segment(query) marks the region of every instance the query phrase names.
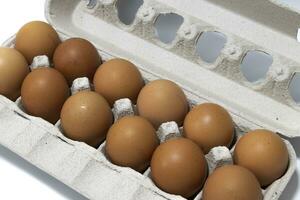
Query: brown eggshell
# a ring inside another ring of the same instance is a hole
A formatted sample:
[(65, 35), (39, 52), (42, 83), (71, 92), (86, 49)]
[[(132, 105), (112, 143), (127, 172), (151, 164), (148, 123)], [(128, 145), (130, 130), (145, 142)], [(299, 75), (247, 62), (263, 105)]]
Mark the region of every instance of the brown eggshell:
[(50, 25), (44, 22), (38, 21), (34, 21), (24, 25), (18, 32), (16, 36), (15, 48), (22, 53), (30, 64), (35, 56), (43, 55), (47, 55), (50, 59), (52, 59), (54, 51), (59, 44), (61, 42), (57, 33)]
[(207, 163), (205, 159), (204, 155), (201, 149), (195, 143), (188, 139), (182, 138), (168, 140), (159, 146), (155, 151), (152, 158), (151, 163), (151, 177), (154, 182), (158, 187), (166, 192), (173, 194), (180, 195), (186, 198), (190, 197), (200, 190), (203, 185), (206, 178), (207, 172)]
[(70, 92), (66, 81), (62, 74), (52, 68), (44, 67), (36, 69), (30, 73), (28, 75), (25, 79), (22, 86), (21, 91), (22, 102), (23, 106), (27, 112), (31, 115), (43, 118), (53, 124), (59, 120), (60, 112), (63, 105), (65, 101), (68, 97)]
[(24, 56), (16, 50), (11, 48), (0, 48), (0, 94), (5, 96), (11, 100), (14, 101), (20, 96), (22, 83), (25, 78), (29, 72), (30, 71), (28, 65), (28, 64)]
[(59, 45), (54, 54), (53, 63), (54, 61), (54, 67), (64, 75), (70, 86), (72, 83), (76, 78), (84, 77), (88, 77), (91, 81), (97, 69), (101, 64), (102, 60), (93, 44), (86, 40), (81, 38), (72, 38), (65, 41)]
[(142, 89), (144, 85), (144, 81), (139, 71), (135, 65), (128, 61), (123, 59), (113, 59), (106, 62), (99, 67), (94, 77), (94, 81), (95, 91), (102, 95), (107, 99), (112, 107), (115, 101), (124, 98), (128, 98), (135, 104), (139, 93), (141, 89)]
[(263, 198), (262, 192), (259, 183), (254, 174), (245, 168), (239, 166), (231, 165), (227, 165), (216, 169), (208, 178), (204, 186), (203, 190), (202, 199), (205, 200), (262, 200)]
[(260, 182), (261, 186), (267, 186), (282, 176), (285, 172), (288, 166), (289, 160), (288, 151), (285, 144), (281, 138), (276, 134), (270, 131), (261, 129), (252, 131), (244, 135), (237, 143), (234, 152), (234, 163), (241, 166), (245, 167), (254, 173)]
[(232, 119), (229, 113), (222, 107), (216, 104), (208, 103), (204, 103), (193, 108), (187, 115), (184, 121), (184, 126), (183, 124), (184, 132), (184, 136), (194, 141), (201, 147), (205, 154), (209, 152), (211, 148), (218, 146), (225, 146), (229, 147), (231, 144), (234, 137), (234, 124)]
[(64, 131), (64, 135), (69, 138), (73, 140), (84, 142), (93, 147), (97, 148), (105, 138), (108, 130), (113, 122), (113, 115), (108, 103), (102, 96), (95, 92), (87, 91), (81, 91), (72, 96), (67, 100), (63, 106), (61, 113), (61, 124)]
[(143, 172), (149, 166), (152, 155), (159, 143), (155, 130), (151, 123), (145, 119), (141, 117), (135, 116), (128, 116), (122, 118), (113, 125), (109, 130), (106, 141), (106, 152), (111, 161), (115, 164), (121, 166), (134, 168), (136, 171)]
[(173, 121), (177, 122), (179, 126), (181, 126), (189, 108), (187, 99), (184, 93), (180, 87), (172, 81), (166, 80), (157, 80), (149, 83), (142, 89), (138, 97), (137, 104), (137, 108), (140, 116), (144, 117), (150, 121), (154, 126), (156, 129), (163, 123)]

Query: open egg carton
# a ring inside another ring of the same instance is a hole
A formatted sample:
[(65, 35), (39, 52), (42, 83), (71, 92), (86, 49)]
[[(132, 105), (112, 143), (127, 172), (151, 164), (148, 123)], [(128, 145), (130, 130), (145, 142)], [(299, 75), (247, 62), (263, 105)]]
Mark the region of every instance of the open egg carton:
[[(300, 21), (300, 13), (274, 0), (231, 1), (227, 0), (142, 0), (137, 0), (136, 14), (131, 15), (131, 21), (119, 19), (125, 12), (121, 0), (47, 0), (45, 12), (47, 19), (59, 33), (63, 40), (72, 37), (82, 37), (94, 43), (104, 60), (116, 57), (126, 58), (136, 64), (146, 81), (162, 78), (173, 80), (182, 87), (190, 102), (191, 106), (205, 102), (213, 102), (224, 106), (231, 114), (236, 125), (236, 139), (249, 130), (264, 128), (277, 132), (288, 137), (300, 137), (300, 109), (289, 92), (289, 88), (300, 69), (300, 59), (297, 54), (300, 50), (300, 46), (295, 39)], [(55, 126), (39, 118), (30, 116), (23, 111), (20, 101), (12, 102), (0, 95), (0, 143), (30, 162), (90, 199), (94, 200), (101, 199), (185, 199), (179, 196), (165, 193), (154, 185), (150, 177), (150, 168), (143, 175), (131, 169), (115, 166), (106, 157), (104, 148), (105, 142), (97, 150), (83, 143), (70, 140), (64, 136), (59, 121)], [(248, 53), (253, 51), (269, 55), (272, 59), (272, 64), (263, 80), (252, 82), (242, 73), (241, 64), (247, 57)], [(289, 166), (285, 174), (279, 179), (263, 190), (265, 200), (278, 200), (280, 195), (288, 183), (296, 167), (296, 157), (294, 149), (289, 142), (285, 140), (289, 153)], [(227, 38), (217, 57), (207, 59), (198, 55), (202, 51), (198, 44), (207, 32), (214, 32)], [(210, 172), (218, 166), (232, 162), (231, 155), (234, 145), (230, 150), (224, 147), (216, 147), (206, 156)], [(161, 40), (157, 37), (162, 34), (156, 27), (161, 18), (170, 15), (175, 16), (180, 23), (175, 28), (173, 40)], [(113, 111), (116, 119), (136, 113), (134, 107), (126, 98), (116, 102)], [(182, 129), (172, 122), (162, 125), (158, 131), (161, 141), (174, 137), (180, 137)], [(35, 60), (34, 66), (47, 61), (44, 56)], [(14, 47), (14, 37), (3, 44), (8, 47)], [(201, 190), (194, 198), (201, 199)]]

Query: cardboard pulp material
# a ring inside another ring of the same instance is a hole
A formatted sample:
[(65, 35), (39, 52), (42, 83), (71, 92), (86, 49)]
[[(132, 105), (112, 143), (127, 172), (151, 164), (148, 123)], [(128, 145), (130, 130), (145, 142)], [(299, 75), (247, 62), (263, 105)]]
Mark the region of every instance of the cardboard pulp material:
[[(164, 78), (173, 80), (183, 88), (190, 102), (191, 106), (208, 101), (218, 103), (229, 110), (236, 124), (236, 135), (237, 139), (245, 132), (258, 128), (266, 128), (289, 137), (298, 137), (300, 133), (300, 110), (288, 92), (288, 86), (294, 74), (299, 68), (299, 58), (296, 53), (300, 47), (293, 39), (294, 30), (300, 21), (300, 14), (284, 5), (278, 5), (277, 1), (257, 0), (250, 1), (192, 0), (146, 0), (139, 9), (132, 25), (124, 25), (119, 20), (115, 0), (92, 0), (88, 1), (72, 0), (46, 0), (46, 14), (48, 20), (58, 31), (63, 40), (72, 37), (82, 37), (94, 43), (105, 61), (113, 57), (122, 57), (128, 59), (136, 64), (147, 81)], [(105, 141), (97, 151), (88, 145), (65, 138), (59, 122), (54, 126), (39, 118), (30, 116), (23, 112), (20, 100), (12, 102), (0, 95), (0, 143), (30, 162), (90, 199), (94, 200), (103, 199), (185, 199), (179, 196), (168, 194), (157, 188), (150, 179), (151, 173), (149, 168), (143, 175), (131, 169), (115, 166), (105, 156)], [(273, 63), (264, 81), (257, 83), (248, 83), (240, 71), (240, 63), (248, 50), (261, 50), (273, 56)], [(227, 42), (218, 59), (212, 64), (204, 63), (195, 52), (195, 44), (201, 33), (206, 31), (217, 31), (226, 35)], [(184, 22), (179, 29), (173, 42), (169, 44), (165, 44), (158, 40), (155, 31), (154, 24), (160, 13), (176, 13), (184, 18)], [(289, 153), (289, 166), (285, 174), (263, 191), (265, 200), (277, 200), (289, 181), (296, 167), (296, 154), (290, 143), (285, 140)], [(231, 151), (224, 147), (216, 147), (206, 156), (210, 171), (221, 165), (232, 162)], [(182, 129), (172, 122), (161, 125), (158, 134), (161, 141), (181, 135)], [(134, 106), (127, 98), (117, 101), (113, 110), (116, 118), (134, 114)], [(5, 42), (4, 46), (13, 47), (14, 37)], [(281, 19), (288, 19), (290, 23), (285, 25)], [(201, 190), (195, 198), (201, 200)], [(48, 61), (45, 57), (41, 57), (44, 63)], [(262, 8), (265, 12), (257, 12)], [(259, 14), (253, 16), (251, 12)]]

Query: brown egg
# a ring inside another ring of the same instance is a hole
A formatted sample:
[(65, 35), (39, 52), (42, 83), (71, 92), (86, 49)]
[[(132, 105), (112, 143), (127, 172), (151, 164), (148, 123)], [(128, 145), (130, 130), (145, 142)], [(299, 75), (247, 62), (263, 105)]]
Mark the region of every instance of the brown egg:
[(66, 81), (62, 74), (52, 68), (44, 67), (36, 69), (30, 73), (28, 75), (25, 79), (22, 86), (21, 91), (22, 102), (23, 106), (27, 112), (31, 115), (43, 118), (53, 124), (59, 120), (60, 112), (63, 105), (65, 101), (69, 95), (69, 89)]
[(239, 166), (231, 165), (227, 165), (216, 169), (208, 178), (204, 186), (203, 190), (202, 199), (205, 200), (262, 200), (263, 198), (262, 192), (259, 183), (254, 174), (245, 168)]
[(29, 64), (30, 63), (32, 62), (34, 57), (37, 56), (42, 55), (46, 55), (51, 59), (52, 59), (54, 51), (59, 44), (61, 42), (57, 33), (50, 25), (44, 22), (38, 21), (34, 21), (24, 25), (19, 31), (16, 36), (15, 48), (23, 54), (26, 58)]
[(109, 130), (106, 141), (106, 152), (111, 161), (115, 164), (121, 166), (134, 168), (136, 171), (143, 172), (149, 166), (152, 155), (154, 151), (159, 144), (159, 141), (157, 137), (156, 132), (152, 124), (145, 119), (141, 117), (135, 116), (128, 116), (122, 118), (115, 123)]
[(88, 77), (91, 81), (97, 69), (101, 64), (102, 60), (93, 44), (86, 40), (81, 38), (72, 38), (65, 41), (59, 45), (54, 54), (54, 58), (53, 59), (54, 63), (54, 67), (64, 75), (70, 86), (72, 83), (76, 78), (84, 77)]
[(0, 94), (5, 96), (11, 100), (14, 101), (20, 96), (22, 83), (25, 78), (29, 72), (30, 71), (26, 60), (23, 55), (16, 50), (11, 48), (0, 48)]
[(151, 82), (144, 87), (141, 91), (138, 97), (137, 104), (137, 108), (140, 116), (144, 117), (150, 121), (157, 129), (161, 124), (166, 122), (173, 121), (177, 122), (180, 127), (189, 108), (187, 99), (182, 89), (178, 85), (171, 81), (167, 80), (157, 80)]
[(184, 136), (194, 141), (201, 147), (205, 154), (209, 152), (211, 148), (218, 146), (225, 146), (229, 147), (231, 144), (234, 137), (234, 124), (232, 119), (229, 113), (222, 107), (216, 104), (208, 103), (204, 103), (193, 108), (187, 115), (184, 121), (183, 130), (184, 128)]
[(106, 62), (99, 67), (94, 77), (94, 81), (95, 91), (101, 94), (107, 99), (112, 107), (115, 101), (124, 98), (129, 98), (135, 105), (139, 92), (143, 88), (144, 84), (143, 78), (142, 78), (141, 74), (134, 64), (126, 60), (122, 59), (113, 59)]
[(84, 142), (91, 146), (97, 148), (100, 144), (105, 138), (108, 130), (113, 122), (113, 115), (108, 103), (102, 96), (95, 92), (87, 91), (83, 91), (75, 94), (68, 99), (63, 106), (61, 113), (61, 124), (64, 131), (64, 135), (69, 138), (73, 140)]
[(261, 186), (267, 186), (282, 176), (285, 172), (287, 168), (289, 162), (289, 158), (288, 151), (285, 144), (281, 138), (276, 134), (270, 131), (266, 130), (256, 130), (248, 133), (243, 136), (237, 143), (234, 152), (234, 163), (241, 166), (245, 167), (254, 173), (260, 182)]
[(159, 146), (155, 151), (152, 158), (151, 163), (151, 175), (154, 182), (158, 187), (166, 192), (173, 194), (180, 195), (186, 198), (190, 197), (200, 190), (204, 183), (206, 178), (207, 172), (207, 164), (203, 153), (201, 149), (195, 143), (188, 139), (182, 138), (168, 140)]

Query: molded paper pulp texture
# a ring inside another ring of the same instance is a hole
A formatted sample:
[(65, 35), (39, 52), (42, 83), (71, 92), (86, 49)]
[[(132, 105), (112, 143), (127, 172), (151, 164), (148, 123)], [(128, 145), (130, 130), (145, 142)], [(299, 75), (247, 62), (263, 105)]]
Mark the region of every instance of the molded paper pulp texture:
[[(292, 30), (300, 18), (298, 13), (279, 6), (267, 1), (253, 0), (253, 9), (264, 8), (266, 12), (253, 17), (254, 20), (247, 20), (247, 10), (239, 8), (240, 13), (234, 13), (235, 7), (248, 1), (236, 1), (206, 0), (145, 0), (144, 5), (139, 9), (135, 20), (132, 25), (126, 26), (122, 24), (118, 18), (114, 0), (91, 1), (87, 8), (87, 1), (73, 0), (47, 0), (46, 5), (46, 18), (60, 33), (62, 39), (79, 36), (94, 42), (105, 61), (113, 57), (123, 57), (132, 61), (139, 67), (144, 77), (148, 81), (160, 78), (172, 79), (182, 87), (190, 101), (191, 106), (197, 104), (209, 101), (221, 104), (229, 110), (236, 124), (237, 139), (246, 131), (258, 128), (266, 128), (291, 137), (300, 136), (300, 113), (288, 92), (288, 85), (294, 72), (299, 69), (298, 61), (299, 57), (295, 55), (298, 48), (292, 41)], [(150, 179), (151, 172), (149, 168), (144, 174), (140, 174), (131, 169), (119, 167), (112, 164), (106, 159), (103, 143), (98, 150), (92, 148), (85, 144), (67, 139), (62, 133), (59, 122), (54, 126), (39, 118), (30, 116), (23, 112), (20, 99), (15, 104), (4, 97), (0, 96), (0, 143), (30, 162), (66, 184), (92, 200), (103, 199), (181, 199), (184, 198), (169, 194), (158, 189)], [(240, 71), (240, 62), (248, 50), (262, 50), (273, 56), (273, 63), (265, 80), (259, 84), (249, 84)], [(219, 31), (227, 36), (227, 44), (214, 64), (204, 63), (195, 52), (195, 44), (202, 31)], [(184, 17), (184, 22), (178, 31), (174, 41), (170, 44), (165, 44), (157, 39), (154, 27), (155, 20), (159, 13), (168, 13), (174, 12)], [(263, 191), (265, 200), (277, 200), (289, 181), (296, 167), (296, 157), (295, 152), (289, 142), (285, 141), (289, 151), (290, 161), (286, 174)], [(232, 150), (222, 147), (217, 147), (205, 156), (208, 161), (210, 172), (217, 166), (232, 162), (231, 156)], [(116, 118), (133, 113), (134, 109), (128, 99), (117, 102), (114, 111)], [(174, 136), (179, 136), (181, 130), (172, 122), (161, 127), (158, 132), (161, 140), (169, 138), (171, 129)], [(277, 18), (291, 19), (289, 25), (285, 25), (280, 21), (272, 21), (267, 26), (262, 24), (262, 17), (271, 18), (270, 11), (274, 11), (272, 17)], [(271, 34), (265, 37), (259, 32), (255, 35), (252, 30), (259, 30)], [(11, 38), (3, 45), (12, 47), (15, 39)], [(244, 27), (242, 21), (248, 25), (248, 33)], [(200, 192), (195, 199), (202, 199)], [(288, 46), (296, 52), (291, 54)], [(281, 52), (276, 45), (282, 47)], [(234, 21), (235, 25), (229, 26)]]

